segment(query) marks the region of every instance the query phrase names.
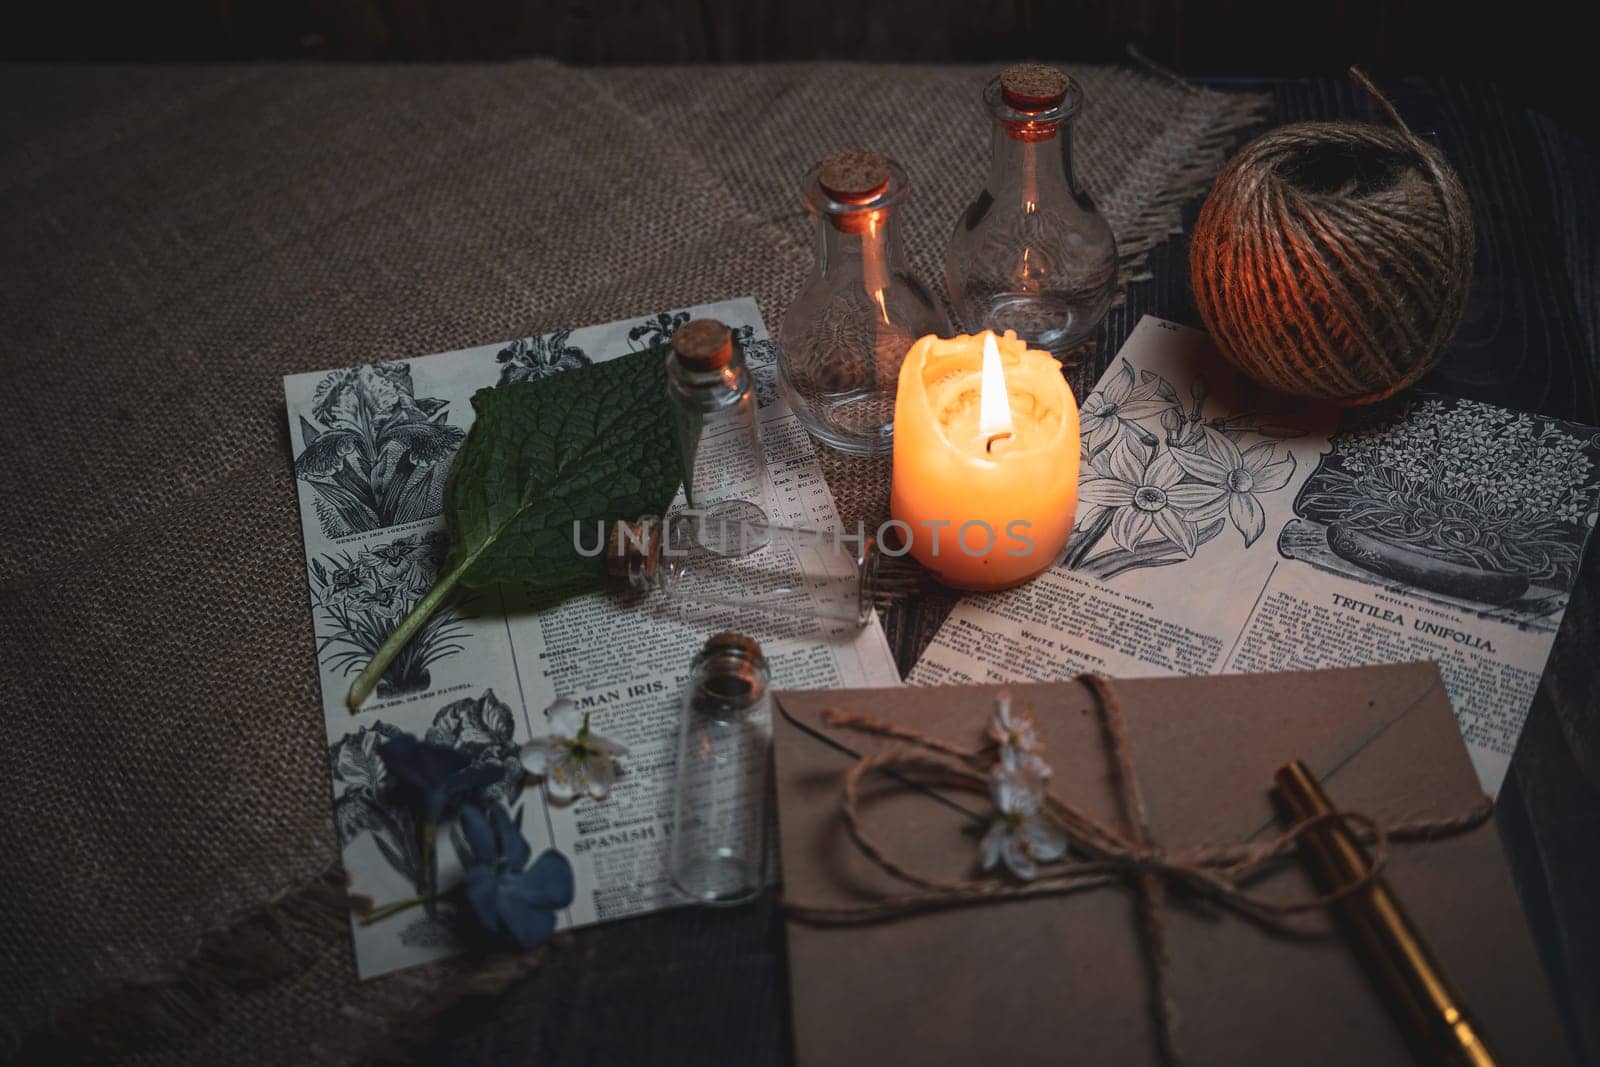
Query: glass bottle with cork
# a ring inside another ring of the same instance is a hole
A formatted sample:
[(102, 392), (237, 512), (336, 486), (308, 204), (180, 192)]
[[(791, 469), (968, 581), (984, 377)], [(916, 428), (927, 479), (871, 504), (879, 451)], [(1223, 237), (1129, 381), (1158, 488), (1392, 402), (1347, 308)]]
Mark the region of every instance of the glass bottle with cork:
[(858, 148), (831, 153), (808, 173), (802, 197), (814, 220), (815, 268), (785, 315), (780, 333), (779, 363), (784, 396), (802, 424), (817, 439), (848, 454), (884, 453), (891, 447), (895, 397), (900, 366), (911, 344), (922, 335), (950, 333), (945, 315), (911, 270), (899, 236), (899, 212), (909, 196), (909, 183), (900, 165), (882, 154)]
[(765, 523), (767, 506), (764, 458), (759, 434), (756, 392), (741, 349), (728, 326), (714, 319), (702, 318), (686, 322), (673, 333), (667, 358), (668, 390), (684, 480), (685, 494), (690, 508), (728, 523), (757, 527)]
[(675, 889), (691, 901), (714, 906), (732, 906), (754, 899), (766, 882), (769, 849), (771, 716), (770, 673), (759, 642), (739, 633), (723, 632), (711, 636), (693, 660), (681, 707), (669, 873)]
[(986, 86), (982, 99), (993, 119), (991, 163), (984, 187), (956, 224), (945, 259), (949, 298), (962, 327), (969, 333), (1012, 330), (1030, 346), (1063, 357), (1088, 338), (1107, 313), (1114, 293), (1118, 266), (1116, 243), (1110, 227), (1076, 180), (1073, 167), (1071, 128), (1084, 103), (1081, 87), (1066, 74), (1046, 65), (1020, 64), (1008, 68)]

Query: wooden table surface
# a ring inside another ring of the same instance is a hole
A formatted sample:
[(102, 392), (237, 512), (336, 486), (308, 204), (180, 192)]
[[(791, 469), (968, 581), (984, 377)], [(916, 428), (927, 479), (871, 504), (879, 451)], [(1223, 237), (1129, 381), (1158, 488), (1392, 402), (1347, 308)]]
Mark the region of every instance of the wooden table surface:
[[(1600, 424), (1600, 231), (1600, 175), (1593, 150), (1553, 122), (1509, 104), (1491, 88), (1410, 81), (1384, 86), (1415, 130), (1433, 137), (1460, 170), (1474, 203), (1480, 238), (1474, 284), (1463, 329), (1443, 365), (1424, 387), (1521, 410)], [(444, 1063), (597, 1065), (784, 1064), (791, 1060), (783, 929), (774, 892), (733, 912), (685, 909), (582, 931), (549, 955), (537, 972), (496, 1000), (468, 1005), (443, 1028), (432, 1058)], [(1594, 538), (1496, 809), (1499, 827), (1530, 924), (1581, 1064), (1600, 1067), (1600, 571)], [(1143, 313), (1201, 325), (1187, 290), (1187, 237), (1175, 236), (1151, 256), (1150, 278), (1131, 287), (1126, 303), (1108, 316), (1096, 354), (1072, 375), (1077, 395), (1085, 394)], [(1273, 92), (1275, 124), (1305, 119), (1379, 118), (1374, 108), (1349, 84), (1329, 81), (1218, 84)], [(904, 674), (950, 607), (947, 599), (928, 597), (890, 612), (885, 621)]]

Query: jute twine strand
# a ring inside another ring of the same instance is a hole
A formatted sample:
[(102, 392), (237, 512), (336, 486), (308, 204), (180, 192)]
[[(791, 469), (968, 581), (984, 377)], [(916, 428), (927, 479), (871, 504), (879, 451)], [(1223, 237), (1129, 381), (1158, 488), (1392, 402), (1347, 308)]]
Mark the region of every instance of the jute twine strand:
[[(1111, 828), (1051, 794), (1046, 797), (1045, 814), (1069, 836), (1078, 858), (1052, 866), (1030, 882), (1011, 882), (992, 877), (953, 879), (926, 874), (901, 861), (865, 827), (860, 809), (862, 784), (874, 775), (887, 774), (923, 787), (950, 788), (986, 795), (995, 753), (993, 744), (969, 750), (919, 731), (839, 708), (824, 708), (820, 716), (828, 725), (894, 739), (905, 743), (859, 760), (845, 773), (842, 810), (851, 841), (876, 867), (919, 890), (850, 905), (817, 905), (786, 898), (785, 910), (799, 920), (822, 924), (885, 921), (924, 911), (1038, 897), (1065, 895), (1126, 881), (1136, 890), (1137, 924), (1147, 964), (1150, 1006), (1163, 1062), (1179, 1063), (1176, 1005), (1170, 990), (1171, 963), (1164, 916), (1167, 886), (1176, 886), (1277, 932), (1294, 933), (1291, 917), (1324, 909), (1369, 887), (1387, 863), (1391, 841), (1425, 841), (1458, 835), (1485, 823), (1493, 809), (1486, 795), (1468, 810), (1453, 816), (1382, 823), (1360, 812), (1332, 812), (1303, 820), (1265, 842), (1201, 846), (1168, 853), (1154, 839), (1118, 697), (1110, 679), (1087, 673), (1077, 678), (1093, 695), (1118, 792), (1124, 828)], [(1331, 892), (1281, 900), (1248, 891), (1243, 886), (1292, 854), (1306, 833), (1339, 821), (1371, 847), (1371, 864), (1358, 879)]]
[(1219, 349), (1242, 370), (1279, 391), (1350, 404), (1373, 402), (1410, 385), (1437, 364), (1460, 324), (1471, 279), (1474, 243), (1470, 204), (1461, 182), (1440, 152), (1414, 133), (1389, 101), (1359, 69), (1351, 68), (1350, 77), (1374, 99), (1393, 127), (1356, 123), (1299, 123), (1272, 130), (1243, 147), (1220, 175), (1201, 212), (1191, 244), (1191, 280), (1198, 307)]

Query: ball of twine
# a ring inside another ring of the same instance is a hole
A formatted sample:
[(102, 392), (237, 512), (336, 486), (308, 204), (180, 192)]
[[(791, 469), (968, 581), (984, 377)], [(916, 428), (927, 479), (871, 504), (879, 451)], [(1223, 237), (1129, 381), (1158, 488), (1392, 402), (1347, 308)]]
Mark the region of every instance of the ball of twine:
[(1190, 248), (1191, 281), (1197, 304), (1217, 346), (1235, 366), (1258, 381), (1284, 392), (1347, 404), (1372, 403), (1411, 385), (1436, 365), (1460, 324), (1471, 276), (1474, 240), (1469, 201), (1458, 176), (1440, 153), (1411, 132), (1392, 105), (1360, 71), (1351, 68), (1351, 77), (1377, 100), (1395, 127), (1350, 123), (1301, 123), (1270, 131), (1243, 147), (1221, 174), (1202, 209)]

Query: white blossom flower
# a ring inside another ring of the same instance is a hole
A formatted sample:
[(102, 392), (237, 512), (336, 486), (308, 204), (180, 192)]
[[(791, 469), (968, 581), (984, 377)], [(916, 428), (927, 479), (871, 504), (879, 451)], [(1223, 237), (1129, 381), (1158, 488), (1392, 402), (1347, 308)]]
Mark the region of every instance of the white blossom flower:
[(1066, 853), (1068, 842), (1063, 830), (1045, 815), (1045, 779), (1033, 765), (1010, 767), (1000, 764), (990, 774), (990, 789), (998, 814), (980, 843), (982, 870), (990, 871), (1003, 861), (1007, 869), (1017, 878), (1026, 881), (1036, 877), (1038, 863), (1060, 860)]
[(617, 774), (617, 758), (627, 754), (626, 746), (591, 731), (588, 713), (582, 711), (570, 700), (561, 697), (546, 710), (552, 732), (524, 745), (521, 758), (524, 766), (530, 774), (544, 778), (548, 798), (558, 803), (567, 803), (584, 794), (596, 800), (604, 800)]
[(996, 695), (995, 708), (988, 734), (999, 747), (1001, 765), (1011, 769), (1017, 769), (1025, 765), (1031, 765), (1041, 777), (1049, 777), (1050, 768), (1043, 758), (1046, 747), (1031, 710), (1013, 707), (1013, 698), (1008, 688), (1002, 687)]

